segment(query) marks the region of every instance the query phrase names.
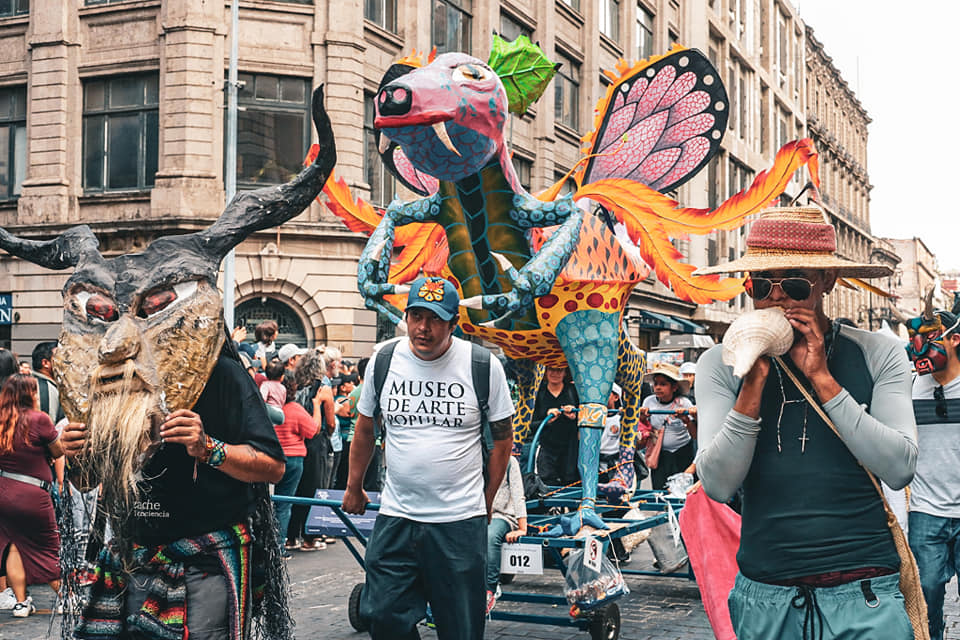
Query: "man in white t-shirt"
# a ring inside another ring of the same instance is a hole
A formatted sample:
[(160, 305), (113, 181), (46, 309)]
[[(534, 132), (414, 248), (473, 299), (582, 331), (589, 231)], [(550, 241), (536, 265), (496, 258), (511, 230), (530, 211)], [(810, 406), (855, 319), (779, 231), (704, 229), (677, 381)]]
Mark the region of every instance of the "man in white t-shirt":
[[(359, 614), (369, 622), (372, 640), (419, 638), (416, 628), (430, 602), (439, 637), (446, 639), (479, 640), (484, 636), (486, 533), (493, 499), (504, 475), (512, 442), (512, 417), (514, 410), (502, 365), (496, 358), (491, 358), (487, 417), (495, 445), (487, 462), (488, 482), (484, 487), (481, 414), (472, 379), (471, 343), (453, 337), (459, 315), (459, 296), (451, 283), (441, 278), (421, 278), (412, 282), (405, 313), (409, 339), (397, 341), (378, 402), (385, 434), (386, 475), (378, 517), (366, 549), (366, 578)], [(373, 452), (377, 400), (374, 379), (375, 356), (368, 366), (358, 406), (359, 414), (351, 447), (348, 481), (342, 508), (349, 513), (363, 513), (369, 500), (362, 488), (364, 475)]]
[(906, 349), (919, 374), (914, 381), (912, 394), (918, 434), (918, 453), (916, 473), (911, 486), (908, 519), (908, 540), (917, 561), (921, 584), (927, 604), (931, 640), (942, 640), (945, 626), (943, 607), (946, 585), (958, 571), (960, 564), (960, 360), (957, 353), (960, 348), (960, 303), (954, 305), (952, 311), (933, 311), (929, 299), (924, 315), (907, 321), (907, 326), (911, 339)]

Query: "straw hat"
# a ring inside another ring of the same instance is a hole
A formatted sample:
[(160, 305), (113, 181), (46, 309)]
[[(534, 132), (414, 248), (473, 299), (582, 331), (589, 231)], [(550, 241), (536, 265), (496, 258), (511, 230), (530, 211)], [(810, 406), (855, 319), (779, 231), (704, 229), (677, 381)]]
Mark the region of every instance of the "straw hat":
[(775, 207), (762, 211), (752, 225), (746, 240), (747, 251), (740, 259), (710, 267), (703, 267), (694, 271), (694, 275), (792, 269), (811, 269), (836, 270), (838, 277), (871, 278), (889, 276), (893, 272), (887, 265), (855, 263), (836, 256), (837, 245), (835, 229), (828, 221), (823, 210), (817, 206)]
[(689, 393), (690, 385), (689, 381), (683, 378), (679, 371), (679, 368), (675, 365), (663, 362), (658, 362), (644, 375), (645, 379), (652, 382), (654, 375), (661, 375), (669, 379), (678, 383), (680, 394), (685, 395)]

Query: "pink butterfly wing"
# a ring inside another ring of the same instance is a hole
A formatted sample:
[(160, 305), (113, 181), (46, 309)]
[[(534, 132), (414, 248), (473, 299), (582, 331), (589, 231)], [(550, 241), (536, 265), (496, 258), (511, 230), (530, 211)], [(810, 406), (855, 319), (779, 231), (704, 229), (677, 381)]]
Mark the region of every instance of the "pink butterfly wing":
[(584, 173), (583, 184), (610, 178), (627, 178), (638, 181), (662, 192), (672, 190), (693, 176), (718, 149), (726, 125), (728, 111), (727, 96), (718, 73), (702, 53), (691, 48), (667, 56), (645, 67), (633, 70), (619, 80), (615, 87), (615, 97), (609, 101), (595, 136), (596, 142), (590, 152), (598, 155), (590, 160)]

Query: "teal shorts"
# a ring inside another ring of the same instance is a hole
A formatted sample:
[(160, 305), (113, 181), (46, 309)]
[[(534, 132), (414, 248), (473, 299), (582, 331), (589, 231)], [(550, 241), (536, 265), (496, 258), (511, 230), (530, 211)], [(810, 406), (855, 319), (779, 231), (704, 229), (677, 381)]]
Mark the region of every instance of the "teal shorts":
[(856, 581), (833, 587), (803, 587), (771, 585), (754, 581), (738, 573), (734, 587), (728, 598), (731, 620), (738, 640), (870, 640), (913, 640), (914, 634), (899, 588), (899, 573)]

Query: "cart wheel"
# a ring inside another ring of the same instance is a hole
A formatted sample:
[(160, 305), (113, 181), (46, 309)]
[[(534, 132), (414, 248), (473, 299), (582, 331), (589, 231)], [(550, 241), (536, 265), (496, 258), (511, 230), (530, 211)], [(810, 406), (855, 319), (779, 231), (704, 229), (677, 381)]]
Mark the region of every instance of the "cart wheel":
[(360, 632), (367, 631), (369, 627), (368, 621), (360, 616), (360, 602), (364, 585), (362, 582), (354, 586), (349, 597), (348, 608), (348, 618), (351, 625), (356, 631)]
[(512, 583), (515, 577), (515, 574), (500, 574), (500, 584), (507, 585)]
[(589, 630), (592, 640), (617, 640), (620, 631), (621, 621), (619, 608), (616, 603), (612, 603), (597, 613), (590, 625)]

